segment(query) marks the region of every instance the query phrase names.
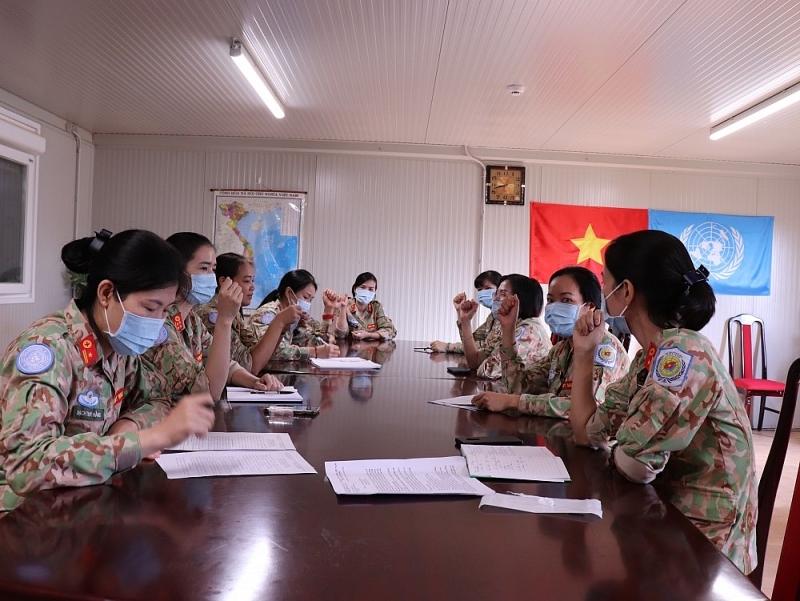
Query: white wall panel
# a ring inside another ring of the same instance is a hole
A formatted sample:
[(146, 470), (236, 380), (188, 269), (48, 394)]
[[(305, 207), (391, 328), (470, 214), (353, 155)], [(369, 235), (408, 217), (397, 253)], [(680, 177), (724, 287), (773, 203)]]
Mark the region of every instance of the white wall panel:
[(597, 168), (586, 168), (570, 166), (548, 166), (542, 167), (541, 192), (538, 201), (550, 203), (635, 208), (646, 208), (650, 191), (650, 172), (645, 170)]

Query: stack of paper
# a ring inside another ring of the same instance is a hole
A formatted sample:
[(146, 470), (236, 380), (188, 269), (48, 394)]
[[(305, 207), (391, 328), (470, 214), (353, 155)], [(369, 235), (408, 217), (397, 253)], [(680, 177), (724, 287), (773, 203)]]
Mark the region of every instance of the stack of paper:
[(291, 386), (287, 386), (279, 391), (259, 391), (248, 388), (229, 386), (227, 388), (227, 398), (229, 402), (234, 402), (238, 403), (245, 402), (268, 403), (303, 403), (303, 397), (298, 393), (297, 389)]
[(318, 368), (327, 369), (360, 370), (370, 369), (369, 370), (382, 368), (380, 364), (358, 357), (339, 357), (337, 358), (312, 358), (310, 362)]
[(316, 473), (315, 469), (297, 453), (289, 435), (285, 433), (212, 432), (203, 437), (192, 437), (169, 450), (193, 451), (192, 452), (163, 454), (156, 460), (160, 467), (166, 472), (168, 479), (210, 476), (292, 474), (301, 473)]
[(567, 482), (571, 480), (570, 476), (562, 460), (553, 454), (545, 447), (522, 446), (461, 445), (461, 452), (466, 459), (470, 476), (480, 477), (551, 482)]
[(579, 514), (592, 514), (602, 518), (602, 511), (601, 502), (596, 499), (568, 499), (543, 497), (514, 493), (508, 494), (496, 493), (482, 497), (479, 507), (492, 506), (532, 513), (554, 514), (558, 513)]

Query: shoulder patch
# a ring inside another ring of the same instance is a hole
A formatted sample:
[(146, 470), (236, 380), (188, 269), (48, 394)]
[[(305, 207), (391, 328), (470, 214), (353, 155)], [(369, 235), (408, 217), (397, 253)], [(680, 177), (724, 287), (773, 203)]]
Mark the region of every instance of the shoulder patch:
[(520, 327), (518, 332), (515, 338), (515, 341), (519, 341), (526, 333), (527, 332), (527, 328), (525, 326), (521, 326), (523, 327)]
[(664, 348), (659, 348), (654, 359), (651, 373), (651, 377), (658, 383), (664, 386), (673, 388), (682, 386), (688, 377), (690, 366), (694, 358), (691, 354), (687, 353), (676, 347), (666, 347)]
[(554, 368), (552, 368), (549, 370), (548, 377), (548, 382), (552, 382), (554, 379), (556, 374)]
[(100, 400), (96, 393), (92, 390), (88, 390), (83, 393), (78, 395), (77, 400), (78, 404), (88, 408), (94, 407), (98, 405)]
[(359, 325), (357, 320), (353, 317), (352, 316), (348, 316), (347, 319), (349, 325), (355, 327), (356, 327)]
[(159, 335), (155, 343), (155, 345), (163, 344), (167, 340), (169, 335), (166, 327), (162, 326), (159, 332)]
[(597, 365), (610, 368), (615, 366), (617, 358), (617, 351), (610, 342), (598, 346), (595, 353), (594, 362)]
[(218, 315), (218, 311), (213, 311), (208, 315), (208, 319), (211, 324), (215, 324), (217, 320)]
[(45, 372), (53, 366), (55, 359), (55, 353), (47, 346), (40, 343), (35, 343), (27, 346), (21, 350), (15, 361), (17, 369), (22, 373), (28, 375), (33, 375)]
[(260, 320), (262, 324), (267, 325), (271, 324), (274, 319), (275, 315), (276, 314), (270, 313), (267, 313), (263, 314)]

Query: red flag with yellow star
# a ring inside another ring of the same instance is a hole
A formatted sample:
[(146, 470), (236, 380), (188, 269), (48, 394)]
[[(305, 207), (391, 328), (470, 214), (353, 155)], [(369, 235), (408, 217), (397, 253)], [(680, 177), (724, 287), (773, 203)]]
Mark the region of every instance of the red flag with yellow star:
[(547, 283), (552, 273), (565, 266), (578, 265), (588, 268), (600, 277), (603, 269), (605, 247), (615, 238), (623, 234), (648, 228), (648, 213), (646, 209), (631, 209), (552, 204), (531, 202), (530, 250), (530, 275), (543, 283)]

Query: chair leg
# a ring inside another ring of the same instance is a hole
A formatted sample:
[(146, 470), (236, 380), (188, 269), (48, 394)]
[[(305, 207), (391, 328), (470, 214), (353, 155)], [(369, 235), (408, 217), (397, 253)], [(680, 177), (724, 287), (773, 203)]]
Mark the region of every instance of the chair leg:
[(765, 411), (766, 396), (761, 396), (761, 404), (759, 410), (759, 415), (757, 427), (757, 431), (761, 431), (763, 426), (763, 419)]

